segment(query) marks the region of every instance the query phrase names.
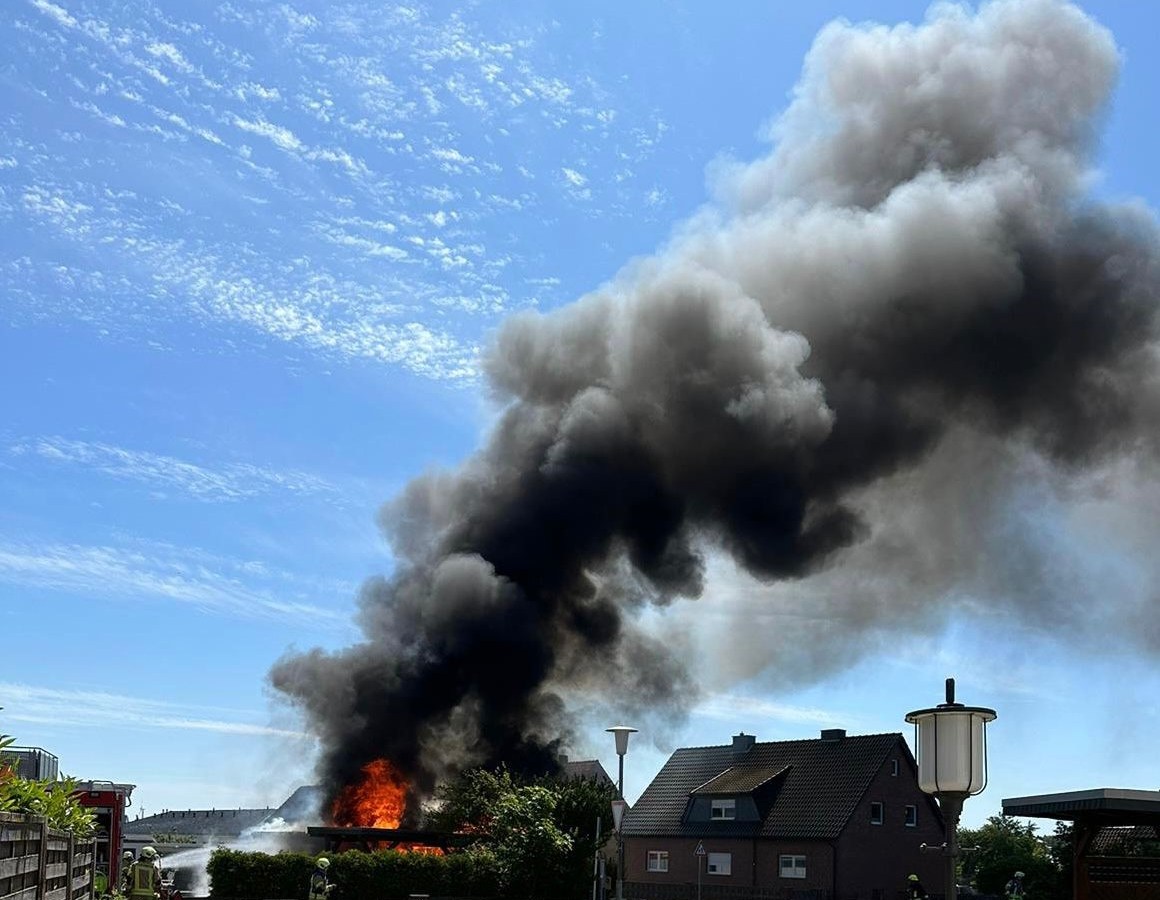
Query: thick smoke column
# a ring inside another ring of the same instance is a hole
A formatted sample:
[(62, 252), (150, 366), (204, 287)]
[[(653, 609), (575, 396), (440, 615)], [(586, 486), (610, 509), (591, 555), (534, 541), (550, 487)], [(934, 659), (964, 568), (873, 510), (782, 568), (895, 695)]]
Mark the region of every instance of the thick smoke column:
[[(488, 380), (505, 410), (487, 446), (457, 471), (416, 478), (382, 515), (401, 567), (392, 579), (370, 582), (360, 598), (364, 642), (338, 654), (310, 653), (285, 658), (272, 669), (272, 683), (301, 706), (324, 742), (324, 773), (331, 787), (350, 782), (367, 760), (385, 755), (404, 769), (422, 795), (448, 767), (502, 760), (521, 768), (551, 767), (557, 741), (569, 740), (564, 698), (610, 686), (645, 710), (679, 709), (689, 687), (678, 649), (633, 624), (645, 607), (702, 595), (708, 560), (723, 554), (773, 591), (797, 584), (800, 598), (817, 597), (833, 651), (861, 629), (908, 614), (979, 569), (956, 556), (977, 549), (995, 507), (1028, 459), (1063, 477), (1111, 459), (1152, 456), (1156, 404), (1157, 231), (1146, 211), (1095, 204), (1085, 197), (1096, 122), (1113, 85), (1118, 59), (1111, 36), (1074, 7), (1047, 0), (986, 5), (978, 14), (942, 6), (921, 27), (827, 27), (812, 47), (792, 104), (773, 130), (774, 150), (753, 164), (720, 167), (717, 203), (685, 226), (665, 251), (632, 267), (606, 288), (554, 313), (515, 317), (502, 329), (485, 362)], [(1015, 605), (1036, 602), (1042, 580), (1026, 574), (1022, 582), (993, 575), (995, 593)], [(909, 544), (901, 522), (938, 521)]]

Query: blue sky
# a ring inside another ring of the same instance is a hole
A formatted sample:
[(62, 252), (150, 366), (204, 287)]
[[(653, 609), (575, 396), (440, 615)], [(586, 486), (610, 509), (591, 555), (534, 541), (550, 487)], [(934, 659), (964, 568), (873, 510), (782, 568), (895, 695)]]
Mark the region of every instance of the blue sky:
[[(710, 174), (721, 159), (750, 160), (769, 152), (764, 129), (786, 106), (815, 33), (829, 20), (922, 21), (922, 2), (473, 4), (184, 3), (15, 0), (0, 26), (0, 376), (5, 387), (0, 418), (0, 730), (56, 753), (68, 774), (135, 783), (137, 809), (274, 805), (310, 776), (313, 741), (265, 685), (269, 666), (289, 649), (340, 648), (356, 642), (355, 595), (365, 577), (391, 572), (392, 557), (375, 524), (376, 509), (415, 475), (468, 457), (496, 415), (476, 358), (506, 315), (561, 306), (606, 282), (634, 258), (652, 252), (709, 199)], [(721, 743), (741, 729), (768, 740), (809, 736), (830, 725), (861, 732), (905, 730), (904, 712), (940, 701), (944, 676), (957, 675), (961, 700), (999, 709), (991, 734), (991, 787), (965, 807), (966, 825), (998, 812), (1001, 797), (1100, 786), (1154, 789), (1160, 679), (1154, 661), (1084, 634), (1066, 637), (971, 617), (960, 607), (929, 637), (868, 632), (866, 654), (815, 682), (788, 683), (756, 668), (714, 678), (685, 721), (635, 739), (625, 769), (630, 800), (676, 746)], [(1119, 82), (1100, 135), (1094, 194), (1160, 206), (1155, 96), (1160, 9), (1108, 0), (1082, 6), (1113, 33), (1123, 55)], [(606, 726), (619, 718), (614, 706), (587, 711), (588, 742), (575, 750), (616, 767)], [(712, 623), (712, 596), (687, 621)]]

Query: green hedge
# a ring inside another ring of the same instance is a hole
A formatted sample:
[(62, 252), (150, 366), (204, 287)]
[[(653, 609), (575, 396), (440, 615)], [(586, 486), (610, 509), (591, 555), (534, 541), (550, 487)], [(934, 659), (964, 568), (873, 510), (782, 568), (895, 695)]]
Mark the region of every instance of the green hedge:
[[(363, 852), (349, 851), (328, 856), (331, 864), (328, 874), (335, 886), (330, 900), (405, 900), (411, 893), (424, 893), (432, 896), (493, 897), (500, 893), (497, 870), (493, 857), (486, 852), (461, 852), (442, 856), (394, 851)], [(299, 853), (268, 854), (219, 849), (212, 854), (208, 866), (213, 900), (274, 900), (278, 898), (305, 898), (316, 857)]]

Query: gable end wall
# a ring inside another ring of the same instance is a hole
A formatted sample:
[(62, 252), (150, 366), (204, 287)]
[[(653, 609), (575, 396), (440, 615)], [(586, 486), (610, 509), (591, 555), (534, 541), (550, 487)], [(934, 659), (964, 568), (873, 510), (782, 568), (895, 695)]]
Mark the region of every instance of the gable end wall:
[[(883, 891), (882, 897), (893, 898), (904, 888), (907, 876), (912, 872), (918, 875), (929, 892), (941, 892), (944, 868), (943, 858), (937, 854), (920, 852), (919, 844), (940, 845), (944, 842), (943, 829), (937, 817), (936, 804), (919, 789), (913, 759), (901, 741), (896, 749), (886, 759), (859, 803), (837, 842), (838, 862), (836, 897), (872, 896), (875, 890)], [(871, 825), (871, 804), (876, 801), (884, 804), (884, 820), (882, 825)], [(917, 806), (917, 826), (904, 826), (906, 805)], [(899, 775), (891, 775), (894, 758), (899, 762)]]

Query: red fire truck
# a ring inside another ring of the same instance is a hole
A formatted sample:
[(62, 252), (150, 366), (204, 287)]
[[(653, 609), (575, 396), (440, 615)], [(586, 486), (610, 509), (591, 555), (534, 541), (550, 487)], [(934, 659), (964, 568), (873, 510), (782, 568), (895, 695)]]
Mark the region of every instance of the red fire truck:
[(125, 812), (135, 785), (101, 781), (82, 781), (77, 783), (75, 796), (80, 804), (93, 810), (96, 816), (96, 853), (95, 870), (106, 873), (109, 893), (118, 884), (121, 872), (123, 831)]

